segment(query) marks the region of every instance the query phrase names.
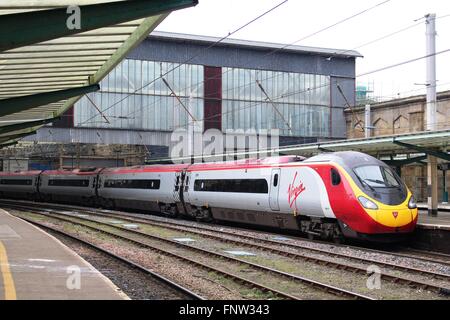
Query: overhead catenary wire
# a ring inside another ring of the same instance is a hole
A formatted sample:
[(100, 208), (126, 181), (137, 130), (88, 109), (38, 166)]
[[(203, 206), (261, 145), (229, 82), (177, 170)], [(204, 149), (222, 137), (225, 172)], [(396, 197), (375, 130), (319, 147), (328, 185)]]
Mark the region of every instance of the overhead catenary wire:
[[(284, 0), (251, 20), (233, 31), (229, 33), (207, 47), (199, 50), (199, 52), (190, 57), (181, 63), (177, 63), (177, 65), (171, 69), (163, 73), (158, 77), (154, 79), (148, 83), (134, 90), (134, 92), (128, 94), (123, 98), (113, 104), (104, 110), (102, 111), (104, 112), (111, 108), (120, 103), (131, 96), (131, 95), (135, 94), (168, 74), (181, 67), (181, 66), (190, 62), (201, 55), (206, 51), (214, 47), (232, 35), (240, 31), (268, 14), (272, 12), (283, 5), (288, 2), (288, 0)], [(89, 121), (90, 119), (86, 120)]]
[[(450, 49), (446, 49), (435, 53), (433, 54), (420, 57), (391, 65), (384, 67), (368, 72), (361, 74), (356, 76), (357, 78), (362, 76), (379, 72), (394, 68), (400, 66), (407, 64), (427, 58), (431, 56), (436, 55), (442, 54), (450, 51)], [(298, 91), (296, 92), (292, 92), (288, 94), (284, 94), (280, 96), (277, 98), (272, 98), (273, 101), (295, 94), (302, 93), (302, 91)], [(307, 91), (318, 89), (318, 88), (331, 85), (331, 82), (328, 84), (312, 88), (309, 88)], [(224, 114), (220, 114), (218, 115), (214, 115), (208, 118), (199, 119), (199, 121), (205, 120), (205, 119), (209, 120), (215, 117), (221, 116)], [(243, 108), (239, 109), (241, 110), (246, 109), (247, 107)], [(256, 104), (262, 103), (260, 102), (256, 102)], [(251, 108), (254, 105), (250, 105)]]
[[(125, 96), (125, 97), (114, 103), (101, 112), (105, 112), (126, 99), (140, 91), (144, 88), (154, 83), (158, 80), (163, 77), (191, 61), (202, 54), (204, 52), (210, 49), (229, 37), (234, 34), (249, 26), (250, 25), (283, 5), (288, 2), (288, 0), (284, 0), (251, 20), (247, 22), (233, 31), (224, 36), (212, 44), (205, 48), (199, 50), (199, 52), (189, 58), (182, 63), (180, 63), (175, 67), (163, 73), (158, 77), (154, 79), (150, 82), (144, 85), (130, 93)], [(88, 122), (97, 116), (93, 116), (88, 119), (77, 125), (81, 126), (84, 123)], [(172, 63), (173, 65), (177, 63)]]
[[(427, 56), (423, 57), (422, 57), (414, 59), (408, 62), (409, 61), (407, 61), (403, 63), (390, 66), (388, 66), (384, 68), (377, 70), (371, 71), (373, 72), (367, 73), (368, 75), (369, 74), (382, 71), (388, 69), (388, 68), (392, 68), (398, 66), (408, 63), (416, 61), (422, 59), (426, 58)], [(444, 50), (445, 53), (446, 52), (450, 50), (450, 49), (448, 50)], [(357, 76), (361, 76), (363, 75), (359, 75)], [(442, 53), (444, 53), (443, 52), (439, 52)], [(366, 74), (362, 74), (365, 75), (367, 75)], [(311, 88), (314, 89), (316, 88)], [(411, 27), (413, 27), (412, 25)]]
[[(371, 74), (393, 68), (410, 63), (423, 59), (427, 58), (427, 57), (444, 53), (450, 51), (450, 49), (446, 49), (446, 50), (441, 51), (431, 55), (428, 55), (409, 60), (399, 63), (385, 67), (369, 72), (365, 73), (361, 75), (357, 75), (356, 77), (360, 77), (363, 75)], [(277, 98), (272, 98), (273, 102), (281, 98), (289, 96), (289, 95), (301, 93), (303, 91), (298, 91), (296, 92), (292, 92), (288, 94), (284, 94), (280, 96)], [(217, 114), (219, 115), (214, 115), (207, 118), (199, 119), (197, 119), (197, 121), (201, 121), (213, 119), (216, 117), (222, 116), (224, 114)], [(242, 110), (253, 107), (261, 103), (260, 101), (259, 101), (240, 109)], [(307, 89), (306, 91), (308, 91), (316, 89), (320, 87), (329, 86), (331, 85), (331, 82), (327, 84), (317, 87)], [(174, 127), (173, 129), (186, 127), (186, 125), (182, 125), (184, 126)]]
[(412, 59), (401, 62), (383, 67), (367, 72), (362, 73), (356, 76), (357, 77), (361, 77), (375, 73), (402, 66), (408, 64), (431, 57), (443, 54), (444, 53), (450, 52), (450, 48), (444, 50), (436, 52), (437, 53), (430, 54)]
[[(387, 0), (365, 9), (325, 27), (318, 30), (291, 43), (284, 45), (283, 47), (272, 50), (265, 55), (265, 57), (274, 54), (279, 51), (285, 49), (298, 43), (299, 42), (312, 37), (331, 28), (348, 21), (363, 14), (367, 12), (383, 5), (391, 1), (392, 0)], [(229, 68), (226, 72), (222, 72), (219, 76), (214, 76), (206, 78), (202, 81), (188, 87), (183, 88), (184, 91), (188, 91), (186, 90), (205, 83), (207, 80), (211, 80), (216, 79), (219, 77), (223, 77), (224, 74), (230, 72), (231, 68)], [(358, 46), (358, 48), (371, 44), (375, 42), (394, 35), (398, 33), (407, 30), (413, 26), (408, 26), (407, 28), (403, 28), (396, 32), (383, 37), (379, 38), (368, 43)], [(348, 52), (357, 49), (346, 50), (338, 53), (339, 54)], [(145, 107), (150, 107), (156, 104), (158, 102), (156, 101), (151, 104)], [(138, 111), (132, 111), (129, 115), (136, 113)], [(281, 76), (278, 74), (270, 78)], [(247, 85), (251, 85), (253, 81)], [(161, 101), (162, 97), (158, 100)]]
[[(375, 5), (358, 12), (357, 13), (345, 18), (325, 27), (318, 30), (291, 43), (287, 44), (280, 48), (271, 51), (264, 56), (268, 56), (273, 54), (279, 51), (287, 48), (298, 43), (299, 42), (312, 37), (316, 35), (332, 28), (379, 7), (394, 0), (385, 0)], [(270, 12), (274, 10), (286, 2), (285, 0), (279, 4), (271, 9), (267, 11), (251, 21), (220, 39), (206, 48), (200, 51), (207, 50), (215, 46), (227, 38), (231, 35), (241, 30), (252, 23)], [(108, 110), (126, 99), (133, 94), (152, 84), (162, 77), (157, 77), (157, 78), (146, 84), (142, 86), (134, 91), (105, 109), (104, 111)], [(200, 55), (198, 53), (197, 55), (189, 59), (163, 74), (164, 76), (171, 72), (182, 65), (192, 61), (196, 57)], [(87, 122), (96, 117), (94, 116), (83, 122)]]

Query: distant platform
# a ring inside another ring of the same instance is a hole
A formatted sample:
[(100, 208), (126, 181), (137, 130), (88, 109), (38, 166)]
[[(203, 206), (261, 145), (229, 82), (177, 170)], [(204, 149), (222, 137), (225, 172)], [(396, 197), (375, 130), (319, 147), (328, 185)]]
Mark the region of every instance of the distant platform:
[[(450, 205), (449, 203), (443, 204), (445, 203), (439, 203), (438, 206), (438, 210), (443, 211), (449, 211), (450, 213)], [(420, 210), (427, 210), (428, 208), (428, 204), (426, 203), (418, 203), (417, 205)]]
[(438, 212), (438, 216), (436, 217), (429, 216), (427, 211), (425, 210), (420, 210), (419, 213), (418, 225), (420, 228), (437, 229), (435, 228), (444, 229), (448, 229), (450, 232), (450, 212), (441, 210)]
[(432, 251), (450, 254), (450, 212), (439, 209), (438, 216), (434, 217), (428, 216), (425, 204), (425, 209), (419, 211), (419, 216), (417, 228), (414, 237), (413, 246), (419, 249)]
[(54, 237), (26, 222), (9, 214), (4, 210), (0, 209), (0, 300), (98, 300), (102, 299), (109, 300), (121, 300), (129, 298), (108, 279), (92, 266)]

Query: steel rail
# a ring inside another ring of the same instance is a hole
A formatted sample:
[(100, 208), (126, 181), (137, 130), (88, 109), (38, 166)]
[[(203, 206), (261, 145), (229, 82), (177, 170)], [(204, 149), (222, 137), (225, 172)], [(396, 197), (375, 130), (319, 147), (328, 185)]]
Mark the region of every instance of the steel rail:
[[(226, 278), (234, 281), (251, 289), (255, 288), (264, 292), (270, 292), (282, 299), (291, 300), (300, 300), (299, 298), (261, 284), (251, 281), (217, 268), (205, 264), (183, 256), (162, 249), (141, 241), (98, 228), (91, 226), (87, 224), (56, 216), (52, 214), (43, 213), (36, 210), (25, 209), (30, 212), (47, 217), (81, 226), (96, 232), (100, 232), (109, 236), (129, 242), (133, 243), (138, 246), (148, 249), (163, 255), (178, 259), (179, 260), (207, 271), (219, 274)], [(125, 229), (122, 231), (130, 231), (132, 230)]]
[[(139, 218), (123, 213), (95, 208), (82, 207), (74, 205), (50, 203), (37, 203), (24, 200), (18, 200), (14, 202), (9, 200), (1, 199), (0, 203), (4, 202), (8, 203), (16, 204), (17, 202), (42, 207), (68, 208), (85, 211), (92, 214), (99, 214), (99, 212), (109, 215), (114, 215), (123, 219), (141, 219), (144, 221), (153, 221), (160, 222), (150, 218), (155, 215), (147, 215), (148, 218)], [(334, 246), (341, 247), (363, 251), (370, 253), (385, 254), (398, 257), (414, 259), (430, 263), (435, 263), (450, 266), (450, 260), (441, 260), (447, 258), (450, 256), (438, 253), (424, 252), (425, 255), (433, 255), (439, 258), (432, 258), (395, 252), (363, 247), (333, 243)], [(303, 249), (312, 251), (316, 251), (319, 253), (330, 254), (334, 255), (339, 254), (332, 251), (304, 246), (297, 244), (293, 244), (272, 240), (259, 238), (235, 233), (222, 230), (221, 233), (233, 236), (237, 236), (251, 240), (269, 243), (291, 247), (297, 249)], [(170, 224), (178, 226), (185, 227), (212, 232), (217, 232), (218, 230), (208, 225), (206, 226), (200, 226), (204, 223), (200, 223), (196, 226), (188, 226), (185, 224), (172, 221)], [(311, 240), (304, 238), (300, 238), (300, 240), (313, 243), (317, 243), (329, 245), (331, 243), (318, 240)], [(258, 232), (258, 230), (252, 229), (244, 229), (245, 231)], [(392, 267), (398, 268), (403, 266), (392, 265)], [(167, 217), (163, 218), (173, 220), (173, 218)], [(437, 273), (435, 276), (439, 277), (441, 274)], [(448, 277), (448, 275), (442, 274), (444, 277)], [(419, 274), (422, 270), (418, 269)], [(367, 262), (376, 262), (377, 260)], [(238, 230), (241, 228), (235, 228)], [(411, 250), (409, 247), (407, 250)], [(351, 259), (351, 256), (347, 257)], [(422, 271), (427, 272), (427, 270)]]
[[(206, 234), (200, 231), (219, 233), (228, 236), (235, 237), (266, 244), (280, 246), (289, 247), (293, 249), (299, 249), (344, 259), (352, 260), (356, 262), (375, 264), (401, 271), (417, 273), (417, 274), (431, 276), (432, 278), (450, 281), (450, 275), (417, 268), (404, 266), (392, 263), (369, 258), (357, 257), (350, 255), (317, 248), (313, 248), (301, 245), (260, 238), (254, 236), (239, 234), (222, 230), (214, 230), (197, 226), (191, 226), (170, 222), (160, 222), (153, 220), (127, 216), (113, 213), (99, 213), (87, 211), (89, 214), (104, 217), (110, 216), (127, 221), (179, 231), (186, 232), (221, 241), (258, 248), (258, 249), (286, 256), (287, 255), (298, 258), (305, 256), (298, 254), (294, 254), (286, 250), (270, 248), (265, 246), (233, 239), (224, 238), (213, 234)], [(399, 255), (416, 260), (415, 256), (410, 256), (403, 254)], [(381, 251), (382, 254), (388, 254), (390, 253)], [(192, 229), (199, 231), (189, 230)]]
[(72, 220), (77, 219), (105, 226), (116, 229), (122, 232), (127, 232), (139, 236), (170, 244), (174, 246), (183, 248), (213, 257), (235, 263), (248, 266), (277, 276), (282, 277), (305, 284), (313, 288), (335, 295), (342, 297), (348, 297), (353, 299), (374, 300), (374, 298), (366, 296), (343, 289), (306, 278), (253, 263), (240, 259), (231, 257), (211, 251), (199, 248), (172, 240), (130, 229), (125, 228), (112, 224), (102, 222), (82, 217), (69, 215), (68, 214), (52, 212), (53, 213), (43, 213), (34, 209), (25, 208), (30, 212), (67, 222), (80, 225), (112, 236), (124, 239), (149, 248), (158, 252), (175, 257), (181, 260), (188, 260), (192, 264), (199, 265), (214, 272), (219, 272), (242, 283), (247, 284), (251, 287), (256, 287), (265, 292), (272, 292), (277, 295), (289, 299), (298, 299), (300, 298), (281, 292), (276, 289), (268, 287), (212, 267), (199, 262), (162, 249), (141, 241), (98, 228), (92, 226), (85, 223)]
[[(227, 239), (217, 236), (186, 230), (190, 228), (210, 232), (218, 232), (229, 236), (238, 237), (253, 241), (274, 245), (280, 245), (297, 249), (307, 250), (340, 258), (351, 259), (358, 262), (367, 262), (392, 268), (395, 270), (401, 270), (421, 274), (425, 274), (437, 279), (449, 280), (450, 276), (444, 274), (416, 268), (402, 266), (367, 258), (361, 258), (317, 248), (314, 248), (267, 239), (263, 239), (249, 235), (237, 234), (232, 232), (197, 226), (188, 226), (182, 223), (170, 222), (170, 224), (178, 226), (176, 227), (167, 225), (163, 222), (157, 222), (154, 220), (137, 218), (122, 214), (112, 212), (96, 211), (89, 209), (77, 207), (76, 210), (103, 217), (108, 216), (120, 217), (123, 220), (157, 226), (169, 229), (187, 232), (222, 241), (253, 247), (284, 256), (290, 257), (296, 259), (300, 259), (327, 266), (331, 266), (338, 269), (356, 272), (362, 274), (367, 274), (367, 270), (363, 268), (358, 267), (314, 257), (307, 256), (299, 253), (294, 253), (284, 250), (272, 248), (256, 244), (240, 241), (236, 239)], [(383, 273), (380, 277), (391, 282), (405, 284), (414, 288), (429, 289), (440, 294), (450, 295), (450, 289), (448, 288), (389, 274)], [(417, 259), (435, 263), (446, 263), (442, 262), (403, 254), (395, 254), (385, 251), (355, 247), (351, 247), (360, 250), (365, 250), (378, 253), (395, 255), (413, 259)], [(73, 208), (76, 206), (53, 205), (53, 207), (65, 208), (69, 207)], [(74, 218), (80, 218), (75, 215)]]
[(148, 269), (126, 258), (117, 255), (111, 251), (100, 247), (90, 242), (80, 238), (76, 236), (63, 231), (44, 224), (38, 222), (28, 218), (20, 217), (19, 218), (39, 227), (39, 228), (44, 229), (71, 239), (104, 254), (105, 254), (127, 265), (131, 268), (135, 269), (163, 283), (189, 298), (196, 300), (206, 300), (205, 298), (197, 294), (191, 290), (176, 283), (161, 275), (154, 271)]

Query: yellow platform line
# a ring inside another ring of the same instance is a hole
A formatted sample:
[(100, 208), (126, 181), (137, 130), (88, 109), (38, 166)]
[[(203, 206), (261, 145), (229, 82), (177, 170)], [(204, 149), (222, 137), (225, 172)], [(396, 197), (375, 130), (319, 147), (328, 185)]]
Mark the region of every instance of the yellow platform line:
[(0, 270), (3, 277), (3, 281), (5, 293), (5, 300), (15, 300), (17, 299), (15, 286), (14, 283), (13, 277), (9, 267), (9, 263), (7, 255), (6, 249), (1, 241), (0, 242)]

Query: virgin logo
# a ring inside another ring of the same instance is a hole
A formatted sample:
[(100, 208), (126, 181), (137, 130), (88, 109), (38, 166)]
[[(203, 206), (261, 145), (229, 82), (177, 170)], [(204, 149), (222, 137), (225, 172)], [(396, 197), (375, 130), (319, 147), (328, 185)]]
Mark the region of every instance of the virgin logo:
[(303, 183), (300, 180), (297, 186), (295, 186), (298, 173), (296, 171), (296, 173), (293, 180), (291, 184), (289, 184), (288, 193), (288, 199), (290, 207), (293, 208), (293, 206), (296, 200), (300, 194), (306, 190), (306, 189)]

